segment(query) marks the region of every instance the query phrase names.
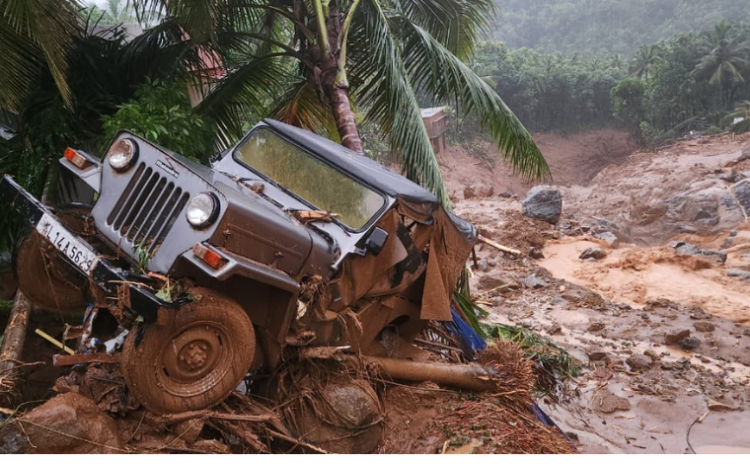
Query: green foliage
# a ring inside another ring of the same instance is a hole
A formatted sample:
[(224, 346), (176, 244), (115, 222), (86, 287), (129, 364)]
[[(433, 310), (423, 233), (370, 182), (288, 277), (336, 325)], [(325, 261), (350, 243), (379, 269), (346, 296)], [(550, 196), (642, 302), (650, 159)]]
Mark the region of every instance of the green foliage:
[[(572, 131), (587, 127), (598, 127), (613, 124), (611, 89), (626, 76), (620, 57), (610, 59), (585, 58), (580, 55), (566, 57), (560, 54), (543, 54), (529, 49), (509, 50), (501, 43), (488, 42), (478, 47), (471, 67), (479, 76), (496, 83), (495, 89), (524, 124), (534, 131)], [(479, 127), (470, 120), (461, 122), (465, 126), (460, 129), (468, 134)]]
[[(10, 140), (0, 140), (0, 172), (11, 175), (32, 194), (39, 197), (46, 182), (50, 166), (60, 158), (67, 147), (74, 147), (96, 154), (106, 142), (101, 122), (101, 117), (114, 114), (122, 103), (134, 98), (137, 88), (150, 78), (168, 82), (184, 74), (185, 62), (193, 62), (196, 56), (183, 41), (180, 29), (169, 24), (155, 29), (126, 44), (122, 34), (116, 30), (107, 38), (87, 33), (78, 36), (72, 42), (66, 66), (77, 71), (68, 77), (67, 84), (75, 106), (68, 106), (50, 69), (42, 74), (32, 92), (26, 96), (16, 116), (16, 136)], [(12, 233), (17, 227), (18, 215), (0, 211), (0, 250), (7, 249), (13, 240)]]
[(511, 48), (527, 47), (550, 53), (616, 54), (633, 55), (641, 45), (653, 44), (679, 34), (708, 29), (725, 17), (735, 21), (750, 21), (750, 10), (746, 0), (626, 0), (622, 1), (598, 0), (496, 0), (499, 13), (492, 26), (493, 38), (504, 42)]
[(637, 79), (629, 78), (622, 81), (612, 89), (612, 96), (614, 104), (614, 115), (627, 126), (633, 128), (638, 128), (645, 115), (645, 100), (646, 87), (643, 81)]
[(207, 117), (197, 114), (191, 107), (187, 91), (188, 84), (182, 80), (169, 83), (154, 79), (145, 83), (136, 90), (134, 98), (118, 106), (116, 113), (110, 116), (102, 116), (102, 122), (105, 139), (111, 139), (121, 130), (128, 130), (168, 149), (194, 159), (206, 162), (213, 152), (213, 124)]
[(69, 58), (74, 39), (80, 32), (77, 11), (79, 7), (77, 0), (62, 1), (58, 0), (0, 0), (0, 81), (0, 110), (21, 111), (26, 100), (49, 74), (66, 104), (72, 104), (68, 70)]

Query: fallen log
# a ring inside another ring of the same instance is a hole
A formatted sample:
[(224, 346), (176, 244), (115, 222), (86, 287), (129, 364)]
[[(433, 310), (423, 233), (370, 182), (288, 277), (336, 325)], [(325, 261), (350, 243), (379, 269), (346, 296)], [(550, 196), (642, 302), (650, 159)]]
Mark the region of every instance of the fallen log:
[(500, 251), (515, 255), (521, 255), (521, 251), (504, 246), (496, 242), (481, 235), (478, 235), (478, 240)]
[(7, 406), (13, 406), (13, 401), (19, 394), (17, 382), (18, 378), (16, 368), (20, 366), (25, 342), (29, 317), (31, 310), (31, 305), (29, 301), (21, 292), (17, 291), (12, 310), (6, 327), (3, 334), (2, 344), (0, 348), (0, 402)]
[(495, 392), (498, 388), (497, 384), (493, 379), (497, 374), (493, 369), (476, 365), (418, 362), (400, 359), (365, 356), (364, 361), (380, 366), (384, 373), (394, 379), (417, 382), (429, 381), (448, 386), (475, 391), (486, 391)]

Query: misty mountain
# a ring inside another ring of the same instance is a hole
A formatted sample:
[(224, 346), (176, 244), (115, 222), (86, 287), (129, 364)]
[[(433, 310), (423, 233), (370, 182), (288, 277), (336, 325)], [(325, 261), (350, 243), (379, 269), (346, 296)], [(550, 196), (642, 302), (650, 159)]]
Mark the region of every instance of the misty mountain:
[(733, 22), (750, 22), (750, 2), (746, 0), (496, 0), (498, 11), (496, 21), (491, 26), (492, 38), (505, 42), (509, 48), (530, 47), (544, 52), (583, 53), (602, 53), (631, 55), (640, 45), (653, 43), (683, 33), (708, 29), (723, 18)]

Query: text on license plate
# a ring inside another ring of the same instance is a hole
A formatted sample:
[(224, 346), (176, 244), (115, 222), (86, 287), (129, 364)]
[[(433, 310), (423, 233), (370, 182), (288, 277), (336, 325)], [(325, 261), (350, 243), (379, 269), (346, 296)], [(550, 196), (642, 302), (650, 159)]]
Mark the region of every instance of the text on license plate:
[(86, 244), (75, 237), (53, 217), (45, 213), (37, 224), (36, 229), (43, 236), (83, 272), (88, 273), (93, 267), (96, 260), (96, 253)]

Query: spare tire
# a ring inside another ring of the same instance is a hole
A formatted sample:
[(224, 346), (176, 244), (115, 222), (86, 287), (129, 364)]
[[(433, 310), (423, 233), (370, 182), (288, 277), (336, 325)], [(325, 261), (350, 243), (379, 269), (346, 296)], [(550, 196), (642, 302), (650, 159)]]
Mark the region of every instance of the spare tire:
[(75, 269), (62, 257), (56, 249), (35, 230), (31, 231), (19, 241), (15, 255), (15, 265), (18, 287), (34, 306), (40, 309), (55, 310), (65, 313), (83, 312), (90, 301), (88, 293), (88, 280)]

